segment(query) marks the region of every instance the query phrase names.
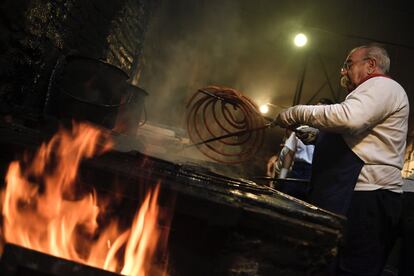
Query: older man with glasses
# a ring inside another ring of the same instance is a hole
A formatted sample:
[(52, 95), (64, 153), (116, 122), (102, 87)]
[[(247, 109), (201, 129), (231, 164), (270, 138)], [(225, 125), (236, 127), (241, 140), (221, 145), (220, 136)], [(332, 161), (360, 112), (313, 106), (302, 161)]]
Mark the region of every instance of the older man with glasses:
[(308, 125), (321, 130), (314, 152), (311, 185), (310, 202), (317, 206), (347, 216), (347, 224), (345, 230), (345, 243), (340, 249), (334, 270), (336, 275), (380, 275), (397, 234), (398, 223), (401, 215), (401, 204), (402, 182), (401, 173), (408, 125), (409, 105), (406, 93), (398, 83), (387, 76), (390, 65), (390, 59), (385, 49), (376, 45), (367, 45), (351, 50), (341, 70), (341, 84), (349, 93), (342, 103), (323, 106), (309, 106), (301, 105), (292, 107), (279, 114), (274, 123), (290, 128), (300, 125)]

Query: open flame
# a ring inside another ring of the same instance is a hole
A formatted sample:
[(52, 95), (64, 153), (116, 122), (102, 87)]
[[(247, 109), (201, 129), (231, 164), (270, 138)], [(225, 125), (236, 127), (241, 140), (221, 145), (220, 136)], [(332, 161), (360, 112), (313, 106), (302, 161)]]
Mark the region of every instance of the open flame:
[(154, 256), (160, 239), (164, 233), (158, 227), (160, 208), (157, 203), (159, 192), (159, 184), (153, 189), (148, 192), (133, 221), (131, 228), (126, 230), (121, 230), (116, 219), (104, 227), (97, 224), (99, 209), (95, 191), (79, 196), (76, 191), (77, 172), (82, 159), (91, 157), (109, 150), (112, 144), (108, 136), (98, 129), (84, 123), (74, 124), (71, 130), (61, 129), (49, 142), (42, 145), (33, 158), (25, 157), (23, 162), (15, 161), (10, 164), (7, 172), (5, 189), (1, 193), (3, 224), (2, 234), (5, 241), (63, 258), (127, 275), (148, 275), (151, 268), (151, 260)]

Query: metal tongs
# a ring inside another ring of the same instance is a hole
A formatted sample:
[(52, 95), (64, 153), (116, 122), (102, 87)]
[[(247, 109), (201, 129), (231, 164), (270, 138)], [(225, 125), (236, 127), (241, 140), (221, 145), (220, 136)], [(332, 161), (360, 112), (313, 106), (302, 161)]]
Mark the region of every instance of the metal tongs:
[[(231, 137), (237, 136), (241, 136), (248, 133), (265, 129), (273, 127), (278, 126), (273, 120), (272, 122), (268, 123), (263, 126), (255, 128), (244, 130), (236, 132), (230, 133), (220, 136), (201, 141), (187, 146), (190, 147), (197, 146), (215, 141), (228, 138)], [(271, 118), (264, 117), (268, 120)]]

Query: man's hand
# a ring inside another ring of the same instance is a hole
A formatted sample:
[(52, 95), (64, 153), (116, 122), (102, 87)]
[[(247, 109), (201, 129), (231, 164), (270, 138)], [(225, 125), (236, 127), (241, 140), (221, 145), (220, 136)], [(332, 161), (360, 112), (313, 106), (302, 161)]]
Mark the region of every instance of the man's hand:
[(319, 130), (315, 128), (304, 125), (305, 126), (301, 126), (295, 129), (296, 136), (305, 144), (307, 145), (312, 144), (314, 144), (316, 140), (319, 133)]

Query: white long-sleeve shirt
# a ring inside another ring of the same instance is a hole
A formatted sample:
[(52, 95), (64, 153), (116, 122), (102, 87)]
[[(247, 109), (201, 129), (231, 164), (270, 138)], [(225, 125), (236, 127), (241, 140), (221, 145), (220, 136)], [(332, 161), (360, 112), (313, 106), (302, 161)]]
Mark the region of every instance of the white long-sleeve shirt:
[(291, 107), (280, 114), (280, 120), (287, 125), (307, 124), (325, 131), (340, 133), (351, 150), (365, 163), (358, 178), (355, 190), (362, 191), (385, 189), (396, 192), (402, 192), (401, 188), (403, 183), (400, 172), (403, 166), (403, 158), (405, 149), (408, 126), (409, 104), (407, 96), (403, 88), (396, 82), (389, 78), (378, 76), (366, 80), (350, 93), (342, 103), (330, 105), (306, 106), (302, 105)]
[(286, 140), (285, 145), (288, 149), (294, 152), (295, 152), (294, 160), (297, 161), (306, 162), (304, 163), (312, 164), (312, 161), (314, 149), (314, 145), (305, 145), (300, 139), (296, 137), (295, 132), (292, 132), (288, 139)]

